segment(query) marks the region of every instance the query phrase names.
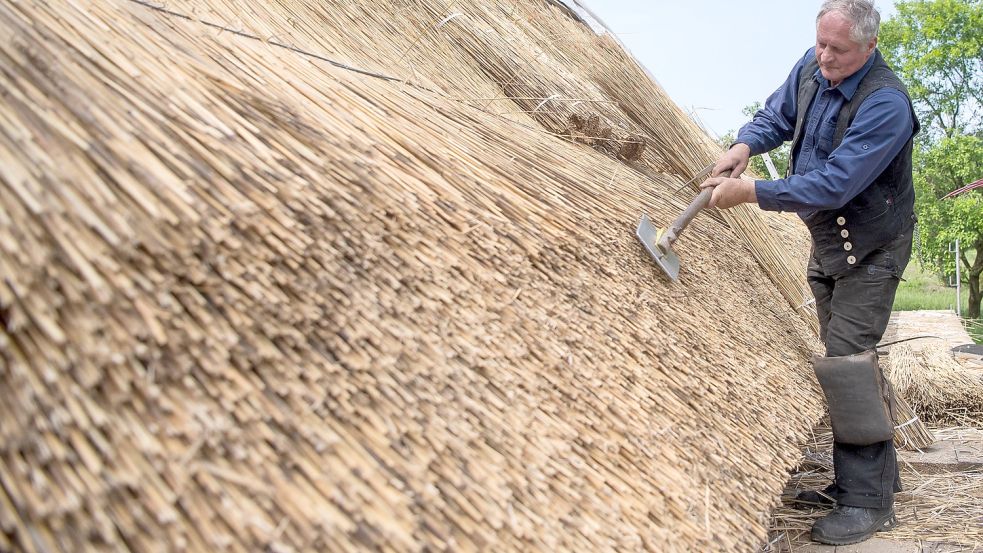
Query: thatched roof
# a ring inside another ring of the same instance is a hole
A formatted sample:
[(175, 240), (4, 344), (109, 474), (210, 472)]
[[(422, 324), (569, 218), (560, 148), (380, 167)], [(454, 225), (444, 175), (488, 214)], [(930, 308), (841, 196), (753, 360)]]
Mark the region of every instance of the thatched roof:
[(440, 2), (270, 2), (170, 0), (164, 7), (128, 0), (94, 2), (0, 2), (0, 354), (0, 550), (352, 550), (752, 550), (766, 535), (764, 523), (821, 405), (808, 368), (810, 332), (795, 310), (801, 300), (801, 268), (789, 261), (802, 235), (776, 237), (753, 208), (699, 218), (677, 246), (685, 267), (676, 286), (664, 279), (632, 235), (640, 213), (669, 221), (692, 195), (673, 191), (717, 152), (610, 37), (598, 36), (549, 1), (474, 2), (448, 9)]

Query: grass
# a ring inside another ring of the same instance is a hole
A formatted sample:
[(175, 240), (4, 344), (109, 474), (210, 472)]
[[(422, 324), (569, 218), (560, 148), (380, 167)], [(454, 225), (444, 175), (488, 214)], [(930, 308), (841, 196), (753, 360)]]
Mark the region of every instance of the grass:
[[(903, 276), (904, 280), (900, 284), (895, 298), (894, 311), (931, 310), (955, 310), (956, 290), (943, 285), (938, 276), (923, 269), (917, 261), (913, 260), (908, 266)], [(962, 299), (963, 310), (968, 306), (967, 291), (963, 290)]]
[[(898, 288), (893, 309), (897, 311), (928, 310), (955, 310), (956, 294), (956, 289), (944, 286), (937, 275), (923, 269), (916, 259), (909, 264), (904, 274), (904, 279)], [(983, 320), (979, 319), (974, 320), (963, 319), (968, 331), (976, 343), (983, 343)], [(961, 303), (962, 313), (968, 309), (968, 290), (964, 285), (962, 293)]]
[(983, 319), (963, 319), (968, 332), (976, 344), (983, 344)]

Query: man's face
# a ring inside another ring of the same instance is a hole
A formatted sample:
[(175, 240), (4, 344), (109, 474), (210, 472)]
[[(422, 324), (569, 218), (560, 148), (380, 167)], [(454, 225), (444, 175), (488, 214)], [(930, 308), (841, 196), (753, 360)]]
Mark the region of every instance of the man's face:
[(851, 23), (845, 16), (837, 12), (831, 12), (824, 15), (817, 24), (816, 55), (822, 75), (835, 86), (857, 71), (864, 65), (876, 46), (876, 38), (868, 44), (859, 44), (851, 38)]

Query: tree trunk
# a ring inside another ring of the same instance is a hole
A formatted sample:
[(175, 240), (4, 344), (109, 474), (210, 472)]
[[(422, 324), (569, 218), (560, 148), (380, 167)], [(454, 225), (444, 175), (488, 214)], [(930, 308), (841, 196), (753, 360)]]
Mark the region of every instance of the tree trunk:
[(974, 264), (969, 268), (968, 260), (963, 254), (963, 260), (968, 269), (968, 275), (969, 295), (967, 311), (965, 317), (972, 319), (979, 319), (981, 311), (981, 301), (983, 301), (983, 296), (981, 296), (981, 277), (983, 277), (983, 241), (976, 243), (976, 256)]
[(971, 273), (969, 280), (969, 296), (966, 317), (972, 319), (979, 319), (981, 311), (981, 300), (983, 300), (981, 296), (981, 273)]

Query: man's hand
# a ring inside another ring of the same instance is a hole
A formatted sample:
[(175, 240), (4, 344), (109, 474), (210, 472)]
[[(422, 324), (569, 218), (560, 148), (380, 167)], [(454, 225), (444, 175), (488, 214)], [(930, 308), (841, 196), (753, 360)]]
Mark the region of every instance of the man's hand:
[(710, 177), (717, 177), (729, 170), (731, 171), (731, 177), (736, 179), (740, 177), (748, 166), (750, 155), (750, 148), (747, 144), (741, 143), (736, 143), (729, 150), (720, 157), (711, 172)]
[(757, 203), (754, 183), (737, 178), (713, 177), (705, 181), (701, 186), (701, 188), (713, 187), (713, 192), (708, 207), (715, 207), (721, 209), (727, 209), (743, 203)]

